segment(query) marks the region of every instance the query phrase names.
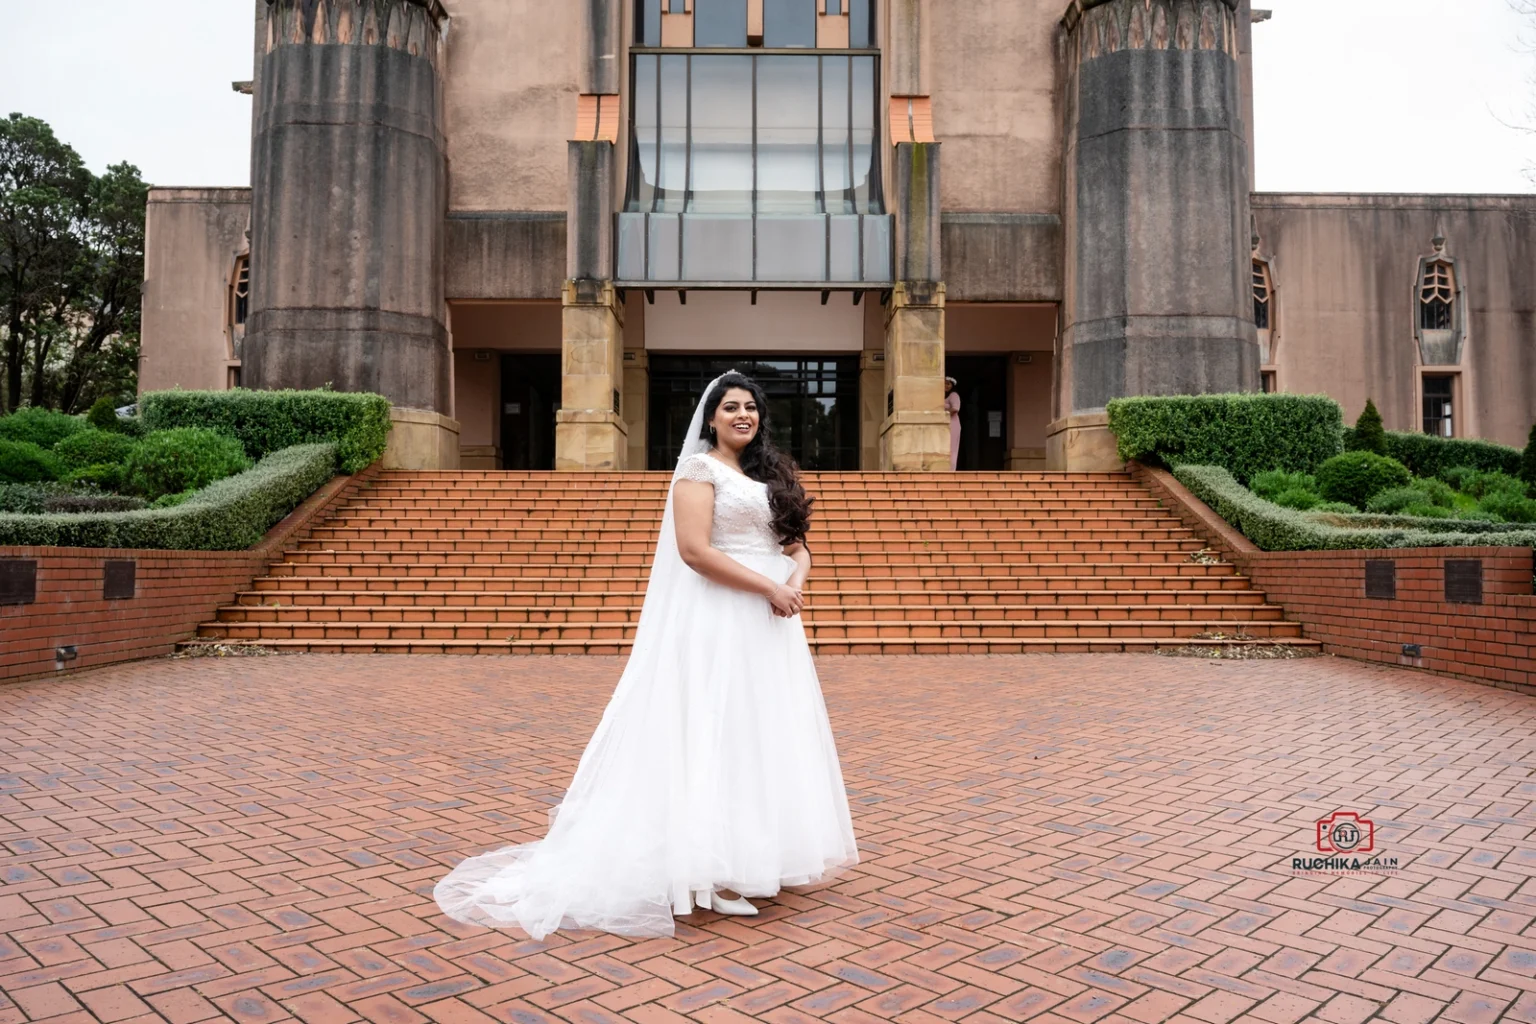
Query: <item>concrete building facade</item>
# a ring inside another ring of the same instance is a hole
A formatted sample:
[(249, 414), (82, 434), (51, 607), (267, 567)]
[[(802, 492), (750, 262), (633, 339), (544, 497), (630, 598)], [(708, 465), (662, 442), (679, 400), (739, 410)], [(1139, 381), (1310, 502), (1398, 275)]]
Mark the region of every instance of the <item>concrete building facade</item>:
[(151, 195), (141, 387), (333, 387), (382, 392), (397, 405), (396, 464), (483, 468), (666, 469), (702, 382), (735, 365), (767, 386), (776, 439), (810, 469), (948, 470), (944, 375), (957, 377), (962, 401), (962, 469), (1091, 469), (1115, 463), (1103, 406), (1116, 396), (1275, 389), (1336, 396), (1351, 417), (1373, 397), (1389, 426), (1522, 443), (1536, 411), (1536, 197), (1253, 194), (1251, 46), (1256, 16), (1243, 0), (1048, 0), (571, 0), (256, 0), (252, 189), (154, 191)]

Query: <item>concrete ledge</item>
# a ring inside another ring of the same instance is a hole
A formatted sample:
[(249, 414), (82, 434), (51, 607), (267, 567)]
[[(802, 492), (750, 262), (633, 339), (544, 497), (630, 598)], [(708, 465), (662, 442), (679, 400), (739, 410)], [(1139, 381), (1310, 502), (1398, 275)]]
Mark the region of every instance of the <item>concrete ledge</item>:
[(1061, 219), (1053, 214), (995, 213), (947, 213), (941, 219), (943, 276), (950, 301), (1060, 302), (1063, 296), (1063, 240)]
[(1107, 412), (1073, 415), (1051, 422), (1046, 429), (1046, 457), (1048, 468), (1053, 471), (1086, 472), (1122, 471), (1125, 463), (1119, 458), (1116, 439), (1109, 429)]
[(565, 212), (519, 211), (451, 212), (446, 219), (445, 287), (448, 300), (558, 299), (566, 276), (567, 220)]
[(391, 411), (392, 428), (382, 461), (383, 469), (459, 470), (459, 440), (460, 426), (458, 421), (429, 410), (392, 406)]

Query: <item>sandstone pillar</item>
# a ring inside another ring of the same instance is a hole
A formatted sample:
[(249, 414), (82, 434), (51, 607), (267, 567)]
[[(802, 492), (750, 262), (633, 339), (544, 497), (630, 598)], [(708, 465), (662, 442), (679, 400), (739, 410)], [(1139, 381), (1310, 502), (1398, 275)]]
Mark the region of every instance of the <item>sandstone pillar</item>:
[(628, 430), (622, 414), (622, 395), (624, 384), (623, 351), (623, 308), (610, 282), (567, 281), (563, 294), (562, 349), (562, 403), (556, 419), (556, 469), (570, 471), (595, 470), (621, 471), (627, 467)]
[(1104, 405), (1114, 397), (1248, 391), (1259, 388), (1258, 353), (1250, 290), (1249, 161), (1240, 63), (1239, 0), (1074, 0), (1064, 20), (1065, 97), (1064, 218), (1066, 281), (1061, 345), (1060, 416), (1047, 435), (1054, 469), (1101, 469), (1118, 466), (1103, 420)]
[(440, 74), (446, 14), (439, 0), (267, 0), (253, 146), (252, 282), (242, 373), (247, 386), (267, 389), (320, 387), (381, 393), (409, 415), (397, 416), (397, 430), (417, 435), (399, 449), (432, 461), (455, 448), (456, 428), (451, 419), (451, 370), (443, 282), (446, 182)]
[(880, 467), (889, 471), (939, 472), (949, 470), (948, 415), (943, 406), (945, 314), (940, 239), (940, 145), (935, 142), (906, 142), (895, 146), (893, 162), (896, 212), (896, 253), (897, 283), (885, 314), (885, 414), (880, 433)]

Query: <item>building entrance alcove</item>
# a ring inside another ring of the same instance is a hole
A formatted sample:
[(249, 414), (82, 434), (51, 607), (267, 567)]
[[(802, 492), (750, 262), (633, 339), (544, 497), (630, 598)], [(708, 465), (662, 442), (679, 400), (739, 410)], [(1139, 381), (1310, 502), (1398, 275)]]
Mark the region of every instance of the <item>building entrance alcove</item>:
[(555, 424), (561, 398), (561, 356), (557, 354), (505, 353), (501, 355), (501, 428), (502, 468), (508, 470), (553, 470), (555, 461)]
[(810, 471), (858, 471), (860, 449), (859, 356), (800, 355), (776, 356), (650, 355), (649, 414), (647, 436), (647, 469), (656, 470), (672, 469), (684, 440), (683, 434), (706, 385), (717, 376), (733, 368), (757, 381), (767, 394), (772, 437), (778, 447), (792, 455), (803, 469)]
[(945, 361), (947, 375), (956, 378), (960, 402), (961, 442), (957, 469), (961, 471), (1001, 471), (1008, 467), (1008, 388), (1009, 358), (1003, 355), (981, 355), (977, 356), (948, 356)]

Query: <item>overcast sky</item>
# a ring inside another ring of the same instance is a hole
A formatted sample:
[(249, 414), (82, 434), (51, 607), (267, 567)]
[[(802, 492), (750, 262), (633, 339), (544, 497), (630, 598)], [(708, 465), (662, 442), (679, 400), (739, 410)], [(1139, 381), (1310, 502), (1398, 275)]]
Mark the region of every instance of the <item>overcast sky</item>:
[[(1502, 0), (1257, 0), (1274, 9), (1274, 20), (1255, 26), (1258, 186), (1265, 191), (1530, 192), (1536, 188), (1523, 172), (1536, 163), (1536, 136), (1506, 128), (1499, 120), (1534, 123), (1536, 56), (1520, 48), (1520, 21)], [(162, 185), (242, 185), (248, 183), (250, 99), (232, 91), (230, 82), (251, 77), (252, 0), (50, 0), (44, 3), (0, 0), (6, 23), (0, 38), (0, 110), (45, 118), (97, 170), (124, 159), (139, 165), (148, 180)]]

